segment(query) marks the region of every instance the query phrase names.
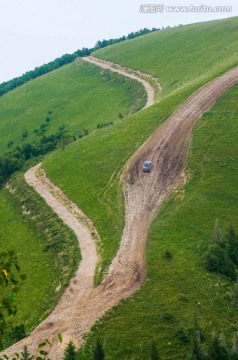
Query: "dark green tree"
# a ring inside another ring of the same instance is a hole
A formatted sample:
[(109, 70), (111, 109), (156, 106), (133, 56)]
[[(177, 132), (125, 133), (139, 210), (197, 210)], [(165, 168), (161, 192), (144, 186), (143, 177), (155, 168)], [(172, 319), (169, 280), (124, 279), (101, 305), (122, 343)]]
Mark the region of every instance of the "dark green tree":
[(191, 349), (190, 353), (187, 358), (187, 360), (206, 360), (206, 358), (204, 354), (201, 345), (203, 339), (204, 341), (202, 330), (199, 324), (195, 313), (194, 323), (194, 327), (191, 344)]
[(214, 230), (213, 240), (215, 243), (216, 244), (222, 246), (224, 242), (223, 239), (222, 233), (220, 228), (219, 221), (217, 218), (215, 223)]
[(230, 360), (238, 360), (238, 349), (237, 338), (237, 334), (235, 333), (233, 337), (232, 343), (232, 347), (230, 356)]
[(153, 340), (151, 344), (150, 360), (158, 360), (160, 359), (156, 344)]
[(226, 348), (222, 343), (218, 336), (214, 336), (209, 346), (208, 350), (208, 354), (207, 359), (210, 360), (229, 360), (229, 356), (228, 352)]
[(105, 359), (105, 355), (104, 350), (102, 344), (99, 339), (97, 339), (93, 348), (93, 360), (103, 360)]
[(73, 342), (71, 341), (70, 341), (67, 346), (64, 352), (64, 355), (63, 360), (76, 360), (77, 358), (77, 351), (75, 346)]
[(231, 292), (229, 296), (232, 304), (233, 306), (238, 307), (238, 278), (236, 282), (234, 285), (233, 291)]
[(26, 335), (25, 328), (24, 324), (20, 324), (22, 325), (15, 326), (13, 329), (11, 334), (9, 334), (12, 338), (13, 342), (17, 342), (24, 338)]
[(238, 265), (238, 239), (231, 225), (228, 227), (227, 232), (225, 239), (223, 239), (219, 225), (218, 221), (217, 219), (214, 230), (213, 244), (209, 246), (207, 251), (204, 254), (204, 265), (207, 270), (213, 272), (224, 275), (228, 277), (234, 281), (237, 277), (236, 265), (236, 261)]
[(190, 354), (189, 360), (205, 360), (205, 357), (201, 348), (201, 341), (200, 332), (196, 330), (194, 334), (192, 345), (191, 356)]
[(237, 267), (238, 265), (238, 236), (237, 236), (231, 223), (229, 223), (229, 224), (226, 231), (226, 242), (227, 252), (230, 259)]

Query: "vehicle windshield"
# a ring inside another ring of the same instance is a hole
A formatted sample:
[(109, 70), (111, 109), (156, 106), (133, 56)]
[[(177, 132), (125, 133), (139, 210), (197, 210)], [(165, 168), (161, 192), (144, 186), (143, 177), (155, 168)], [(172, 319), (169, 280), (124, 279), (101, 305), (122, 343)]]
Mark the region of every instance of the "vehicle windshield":
[(144, 167), (150, 167), (151, 165), (151, 163), (149, 162), (145, 162), (144, 165)]

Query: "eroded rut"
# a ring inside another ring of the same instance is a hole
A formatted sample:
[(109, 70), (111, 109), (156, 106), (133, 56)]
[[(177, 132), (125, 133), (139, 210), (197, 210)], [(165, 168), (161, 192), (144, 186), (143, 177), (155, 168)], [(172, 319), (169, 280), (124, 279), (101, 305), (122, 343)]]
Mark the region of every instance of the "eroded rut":
[[(124, 175), (124, 184), (126, 203), (126, 222), (119, 250), (110, 267), (108, 275), (98, 288), (93, 288), (91, 276), (89, 287), (86, 279), (87, 292), (83, 292), (84, 278), (78, 285), (69, 301), (64, 304), (64, 295), (54, 311), (48, 318), (33, 331), (30, 337), (11, 347), (5, 353), (12, 356), (15, 351), (20, 351), (25, 343), (30, 349), (45, 338), (51, 339), (59, 333), (63, 334), (64, 344), (70, 339), (79, 345), (83, 342), (82, 337), (84, 333), (89, 331), (92, 325), (109, 309), (123, 299), (134, 293), (140, 286), (145, 278), (145, 248), (148, 230), (152, 219), (162, 202), (168, 195), (169, 191), (181, 181), (187, 155), (187, 149), (186, 144), (191, 136), (192, 128), (196, 120), (213, 105), (223, 92), (238, 82), (238, 66), (208, 84), (195, 93), (162, 125), (158, 129), (135, 154), (131, 159)], [(55, 343), (50, 354), (51, 359), (61, 359), (63, 352), (63, 347)], [(143, 162), (149, 159), (153, 161), (154, 167), (150, 174), (145, 174), (141, 171)], [(30, 170), (33, 178), (32, 186), (37, 190), (42, 187), (41, 181), (36, 185), (34, 178), (34, 170)]]

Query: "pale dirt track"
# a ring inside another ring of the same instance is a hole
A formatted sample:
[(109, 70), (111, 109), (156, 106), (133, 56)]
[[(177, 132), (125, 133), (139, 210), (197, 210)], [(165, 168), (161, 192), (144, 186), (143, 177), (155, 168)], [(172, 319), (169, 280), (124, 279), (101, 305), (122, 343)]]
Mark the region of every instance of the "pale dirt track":
[[(70, 338), (79, 346), (82, 342), (82, 337), (84, 333), (89, 331), (92, 325), (109, 309), (120, 301), (134, 293), (140, 286), (145, 278), (145, 260), (144, 255), (148, 230), (152, 219), (162, 202), (168, 194), (170, 190), (181, 182), (187, 156), (187, 143), (191, 136), (192, 127), (197, 119), (213, 105), (223, 92), (238, 82), (238, 66), (205, 86), (191, 96), (146, 142), (136, 153), (129, 162), (123, 178), (126, 202), (126, 222), (119, 250), (110, 267), (109, 272), (103, 283), (96, 288), (92, 287), (92, 272), (87, 282), (78, 283), (69, 300), (64, 304), (64, 295), (53, 313), (35, 329), (30, 337), (11, 347), (5, 353), (12, 355), (15, 351), (19, 351), (24, 344), (33, 346), (46, 337), (50, 340), (60, 332), (63, 336), (65, 344)], [(145, 174), (141, 171), (143, 160), (153, 160), (154, 168), (150, 174)], [(38, 191), (43, 185), (34, 178), (34, 170), (29, 170), (27, 179)], [(63, 348), (55, 344), (51, 352), (51, 359), (61, 359)], [(90, 255), (86, 254), (86, 259), (91, 263)], [(70, 287), (65, 293), (70, 293)], [(82, 290), (86, 285), (86, 291)]]
[(138, 71), (134, 71), (134, 73), (129, 72), (123, 67), (118, 64), (115, 65), (115, 64), (109, 61), (98, 59), (92, 56), (88, 56), (90, 57), (86, 57), (82, 58), (83, 60), (101, 67), (105, 69), (109, 69), (110, 71), (115, 72), (122, 75), (138, 81), (139, 82), (143, 85), (146, 91), (147, 95), (147, 101), (144, 107), (142, 108), (144, 109), (154, 104), (154, 99), (155, 91), (152, 85), (145, 80), (140, 77), (141, 76), (148, 77), (156, 82), (158, 87), (161, 89), (159, 82), (158, 84), (158, 79), (151, 77), (144, 73)]

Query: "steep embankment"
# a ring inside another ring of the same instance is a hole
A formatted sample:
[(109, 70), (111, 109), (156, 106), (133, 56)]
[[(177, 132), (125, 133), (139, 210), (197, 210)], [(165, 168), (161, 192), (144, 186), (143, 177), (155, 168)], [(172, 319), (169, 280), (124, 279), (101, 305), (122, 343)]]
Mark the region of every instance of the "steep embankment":
[[(238, 68), (235, 68), (205, 86), (190, 97), (149, 139), (137, 152), (132, 158), (124, 175), (124, 181), (126, 201), (126, 222), (119, 250), (109, 270), (109, 274), (97, 288), (90, 290), (86, 296), (78, 294), (72, 302), (73, 308), (67, 308), (67, 318), (49, 318), (35, 330), (30, 338), (9, 349), (9, 354), (24, 344), (33, 344), (45, 337), (50, 338), (60, 332), (68, 342), (69, 338), (80, 344), (82, 340), (82, 334), (89, 330), (93, 323), (109, 309), (122, 299), (127, 297), (139, 288), (145, 277), (145, 269), (144, 252), (149, 225), (154, 214), (171, 189), (182, 180), (182, 175), (187, 155), (186, 145), (191, 133), (193, 125), (198, 118), (212, 106), (222, 93), (238, 81)], [(154, 170), (149, 174), (144, 174), (141, 170), (142, 162), (149, 157), (154, 163)], [(55, 345), (51, 354), (52, 359), (58, 359), (62, 353), (62, 349)]]

